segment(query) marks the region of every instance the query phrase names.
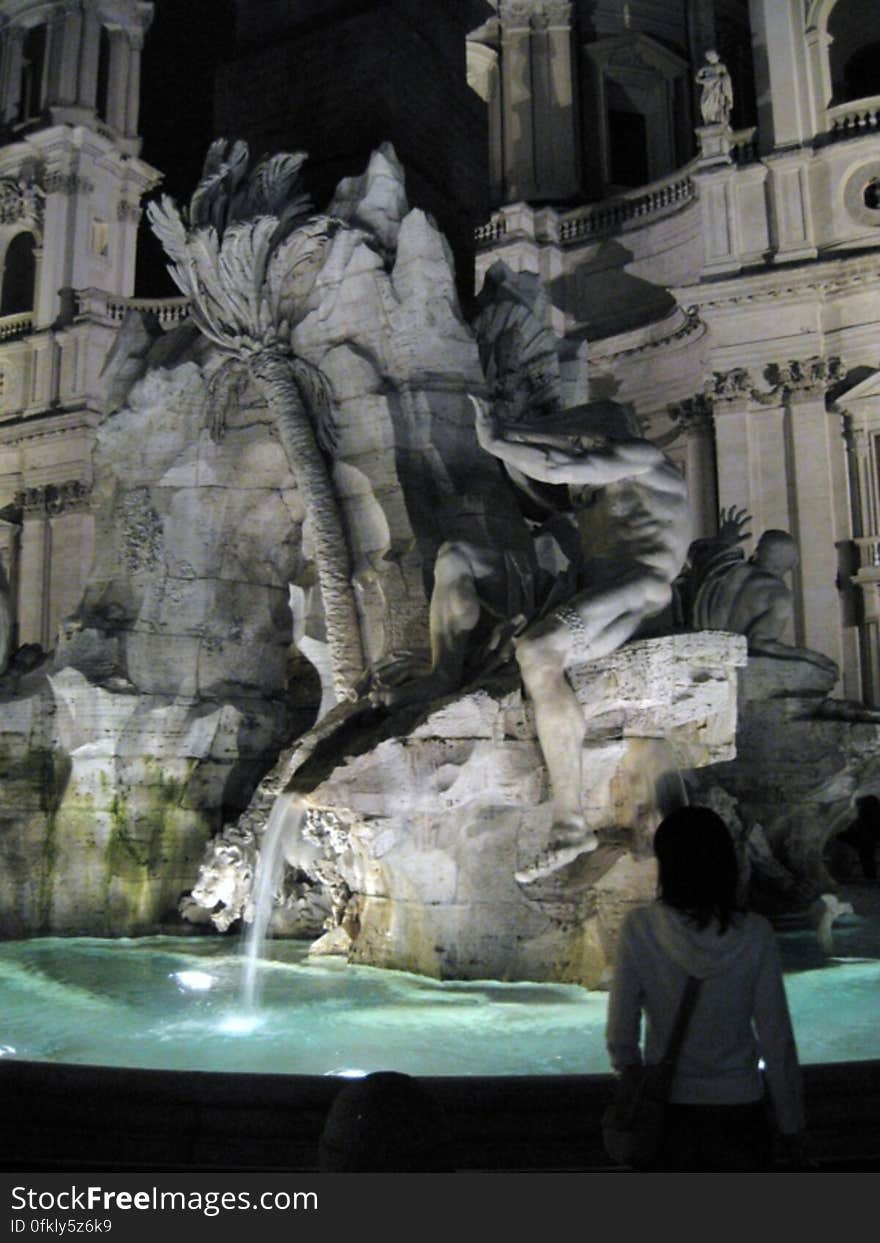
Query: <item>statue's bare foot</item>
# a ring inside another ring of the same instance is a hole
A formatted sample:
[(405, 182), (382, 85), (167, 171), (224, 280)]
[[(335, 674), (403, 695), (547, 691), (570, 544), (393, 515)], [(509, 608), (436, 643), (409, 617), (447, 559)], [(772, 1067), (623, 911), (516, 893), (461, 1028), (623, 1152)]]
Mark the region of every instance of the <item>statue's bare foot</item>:
[(543, 851), (527, 866), (515, 872), (515, 879), (522, 884), (529, 884), (546, 877), (566, 866), (577, 858), (596, 849), (600, 843), (595, 832), (584, 828), (580, 822), (577, 826), (569, 824), (559, 824), (553, 826), (548, 847)]

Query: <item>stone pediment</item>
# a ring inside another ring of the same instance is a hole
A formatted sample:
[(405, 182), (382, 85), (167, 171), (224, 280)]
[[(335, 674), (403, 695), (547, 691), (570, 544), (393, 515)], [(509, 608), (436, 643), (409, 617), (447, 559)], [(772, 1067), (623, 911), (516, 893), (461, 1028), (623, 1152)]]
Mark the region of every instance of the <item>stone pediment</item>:
[(842, 408), (848, 408), (854, 404), (869, 400), (880, 399), (880, 369), (868, 376), (844, 391), (837, 394), (835, 400), (835, 404)]

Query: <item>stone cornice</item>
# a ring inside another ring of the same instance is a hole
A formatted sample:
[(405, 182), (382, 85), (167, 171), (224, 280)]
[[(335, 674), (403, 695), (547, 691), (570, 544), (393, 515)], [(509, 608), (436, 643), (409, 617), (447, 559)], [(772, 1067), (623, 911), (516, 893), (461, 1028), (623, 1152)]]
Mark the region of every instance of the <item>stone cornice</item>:
[(671, 291), (678, 300), (701, 310), (723, 309), (750, 303), (781, 301), (797, 301), (809, 296), (825, 298), (865, 285), (875, 286), (880, 280), (880, 251), (868, 255), (827, 261), (810, 261), (789, 269), (780, 268), (749, 275), (739, 275), (734, 278), (675, 288)]
[(603, 363), (693, 344), (706, 335), (706, 327), (696, 308), (690, 306), (686, 311), (680, 310), (675, 317), (676, 323), (669, 325), (669, 330), (665, 335), (627, 345), (627, 338), (632, 339), (633, 334), (626, 334), (622, 339), (618, 349), (609, 348), (609, 342), (614, 338), (597, 341), (594, 349), (588, 349), (588, 357), (591, 364)]
[(69, 435), (76, 432), (92, 431), (101, 420), (102, 416), (98, 412), (80, 409), (74, 411), (54, 413), (50, 415), (41, 412), (25, 415), (18, 413), (8, 416), (0, 413), (0, 446), (15, 446), (27, 441), (49, 438), (56, 438), (60, 435)]

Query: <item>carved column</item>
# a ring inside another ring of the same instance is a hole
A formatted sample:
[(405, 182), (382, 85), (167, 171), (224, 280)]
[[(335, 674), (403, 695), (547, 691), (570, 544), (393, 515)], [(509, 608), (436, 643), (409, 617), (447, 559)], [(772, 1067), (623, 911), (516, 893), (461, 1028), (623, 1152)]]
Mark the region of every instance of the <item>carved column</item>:
[(533, 101), (535, 136), (535, 179), (538, 196), (550, 200), (564, 200), (574, 196), (580, 191), (579, 148), (575, 89), (576, 77), (573, 60), (572, 7), (571, 0), (543, 0), (534, 13), (532, 43)]
[(3, 95), (2, 102), (3, 120), (7, 123), (13, 123), (17, 118), (19, 109), (24, 31), (20, 26), (9, 29), (3, 42)]
[(129, 78), (129, 43), (125, 32), (120, 29), (111, 29), (109, 33), (110, 49), (106, 119), (108, 124), (114, 129), (122, 133), (126, 132), (126, 116), (128, 105), (130, 83)]
[(876, 443), (877, 429), (864, 425), (859, 417), (846, 411), (844, 415), (845, 439), (848, 459), (854, 553), (849, 569), (849, 580), (855, 589), (857, 596), (853, 620), (857, 624), (860, 674), (860, 692), (866, 703), (880, 706), (880, 484)]
[(787, 441), (790, 447), (790, 490), (794, 495), (792, 533), (798, 546), (801, 564), (796, 572), (800, 590), (796, 592), (799, 643), (823, 652), (842, 665), (843, 657), (841, 610), (837, 584), (838, 564), (836, 541), (849, 535), (841, 526), (834, 483), (834, 454), (844, 455), (837, 429), (837, 415), (828, 416), (825, 401), (826, 385), (837, 373), (837, 360), (812, 359), (790, 362), (779, 370), (779, 382), (784, 392), (788, 420)]
[(718, 508), (728, 508), (732, 505), (754, 511), (756, 500), (751, 471), (748, 412), (751, 403), (752, 381), (750, 374), (743, 368), (735, 368), (727, 372), (716, 372), (706, 386), (706, 396), (711, 401), (714, 414), (714, 428), (718, 465)]
[(76, 479), (46, 488), (46, 507), (50, 532), (50, 559), (48, 578), (47, 623), (50, 644), (54, 646), (61, 621), (75, 610), (81, 600), (85, 583), (91, 563), (94, 543), (93, 520), (89, 507), (90, 491), (88, 486)]
[(141, 57), (143, 45), (143, 38), (137, 35), (130, 35), (128, 42), (128, 52), (127, 95), (124, 125), (124, 136), (134, 138), (138, 133), (141, 67)]
[(19, 643), (39, 643), (47, 651), (54, 643), (59, 621), (76, 607), (80, 599), (91, 558), (93, 544), (88, 486), (76, 480), (27, 488), (15, 498), (22, 511), (22, 524), (18, 580)]
[(467, 44), (467, 84), (486, 102), (488, 123), (489, 170), (489, 198), (491, 207), (496, 207), (504, 201), (504, 168), (503, 139), (504, 131), (502, 109), (501, 82), (498, 50), (481, 42), (469, 40)]
[(45, 490), (41, 486), (25, 489), (16, 499), (22, 510), (17, 612), (19, 621), (19, 643), (35, 643), (48, 648), (48, 628), (47, 605), (50, 538), (45, 502)]
[(669, 408), (670, 415), (683, 431), (686, 445), (685, 472), (692, 518), (692, 539), (715, 533), (719, 506), (716, 465), (715, 432), (712, 400), (707, 394), (699, 394)]
[(9, 587), (13, 611), (13, 631), (10, 651), (14, 651), (19, 644), (17, 620), (15, 614), (15, 603), (17, 599), (18, 571), (18, 549), (20, 526), (15, 523), (0, 519), (0, 562)]
[(81, 45), (78, 70), (77, 91), (77, 102), (80, 107), (94, 110), (96, 102), (96, 87), (98, 75), (99, 44), (100, 38), (100, 23), (94, 11), (85, 10), (83, 19)]
[(73, 105), (77, 104), (78, 84), (78, 67), (82, 44), (83, 14), (79, 9), (72, 7), (65, 13), (61, 46), (61, 62), (58, 83), (58, 102), (63, 105)]
[(504, 176), (506, 201), (511, 202), (535, 197), (535, 140), (533, 118), (533, 93), (531, 55), (531, 0), (499, 0), (498, 12), (501, 25), (501, 45)]

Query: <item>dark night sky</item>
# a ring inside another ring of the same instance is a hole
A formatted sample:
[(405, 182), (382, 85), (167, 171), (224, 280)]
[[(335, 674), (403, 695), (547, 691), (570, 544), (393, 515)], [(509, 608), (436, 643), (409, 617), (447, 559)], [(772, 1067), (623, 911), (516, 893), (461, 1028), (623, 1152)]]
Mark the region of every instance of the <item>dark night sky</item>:
[[(179, 202), (185, 202), (196, 185), (206, 147), (213, 136), (213, 77), (215, 65), (233, 54), (234, 6), (231, 0), (155, 0), (155, 17), (146, 39), (142, 61), (140, 130), (143, 137), (142, 158), (165, 174), (157, 193), (167, 192)], [(167, 274), (161, 250), (143, 217), (139, 239), (136, 292), (140, 296), (164, 296), (178, 293)]]

